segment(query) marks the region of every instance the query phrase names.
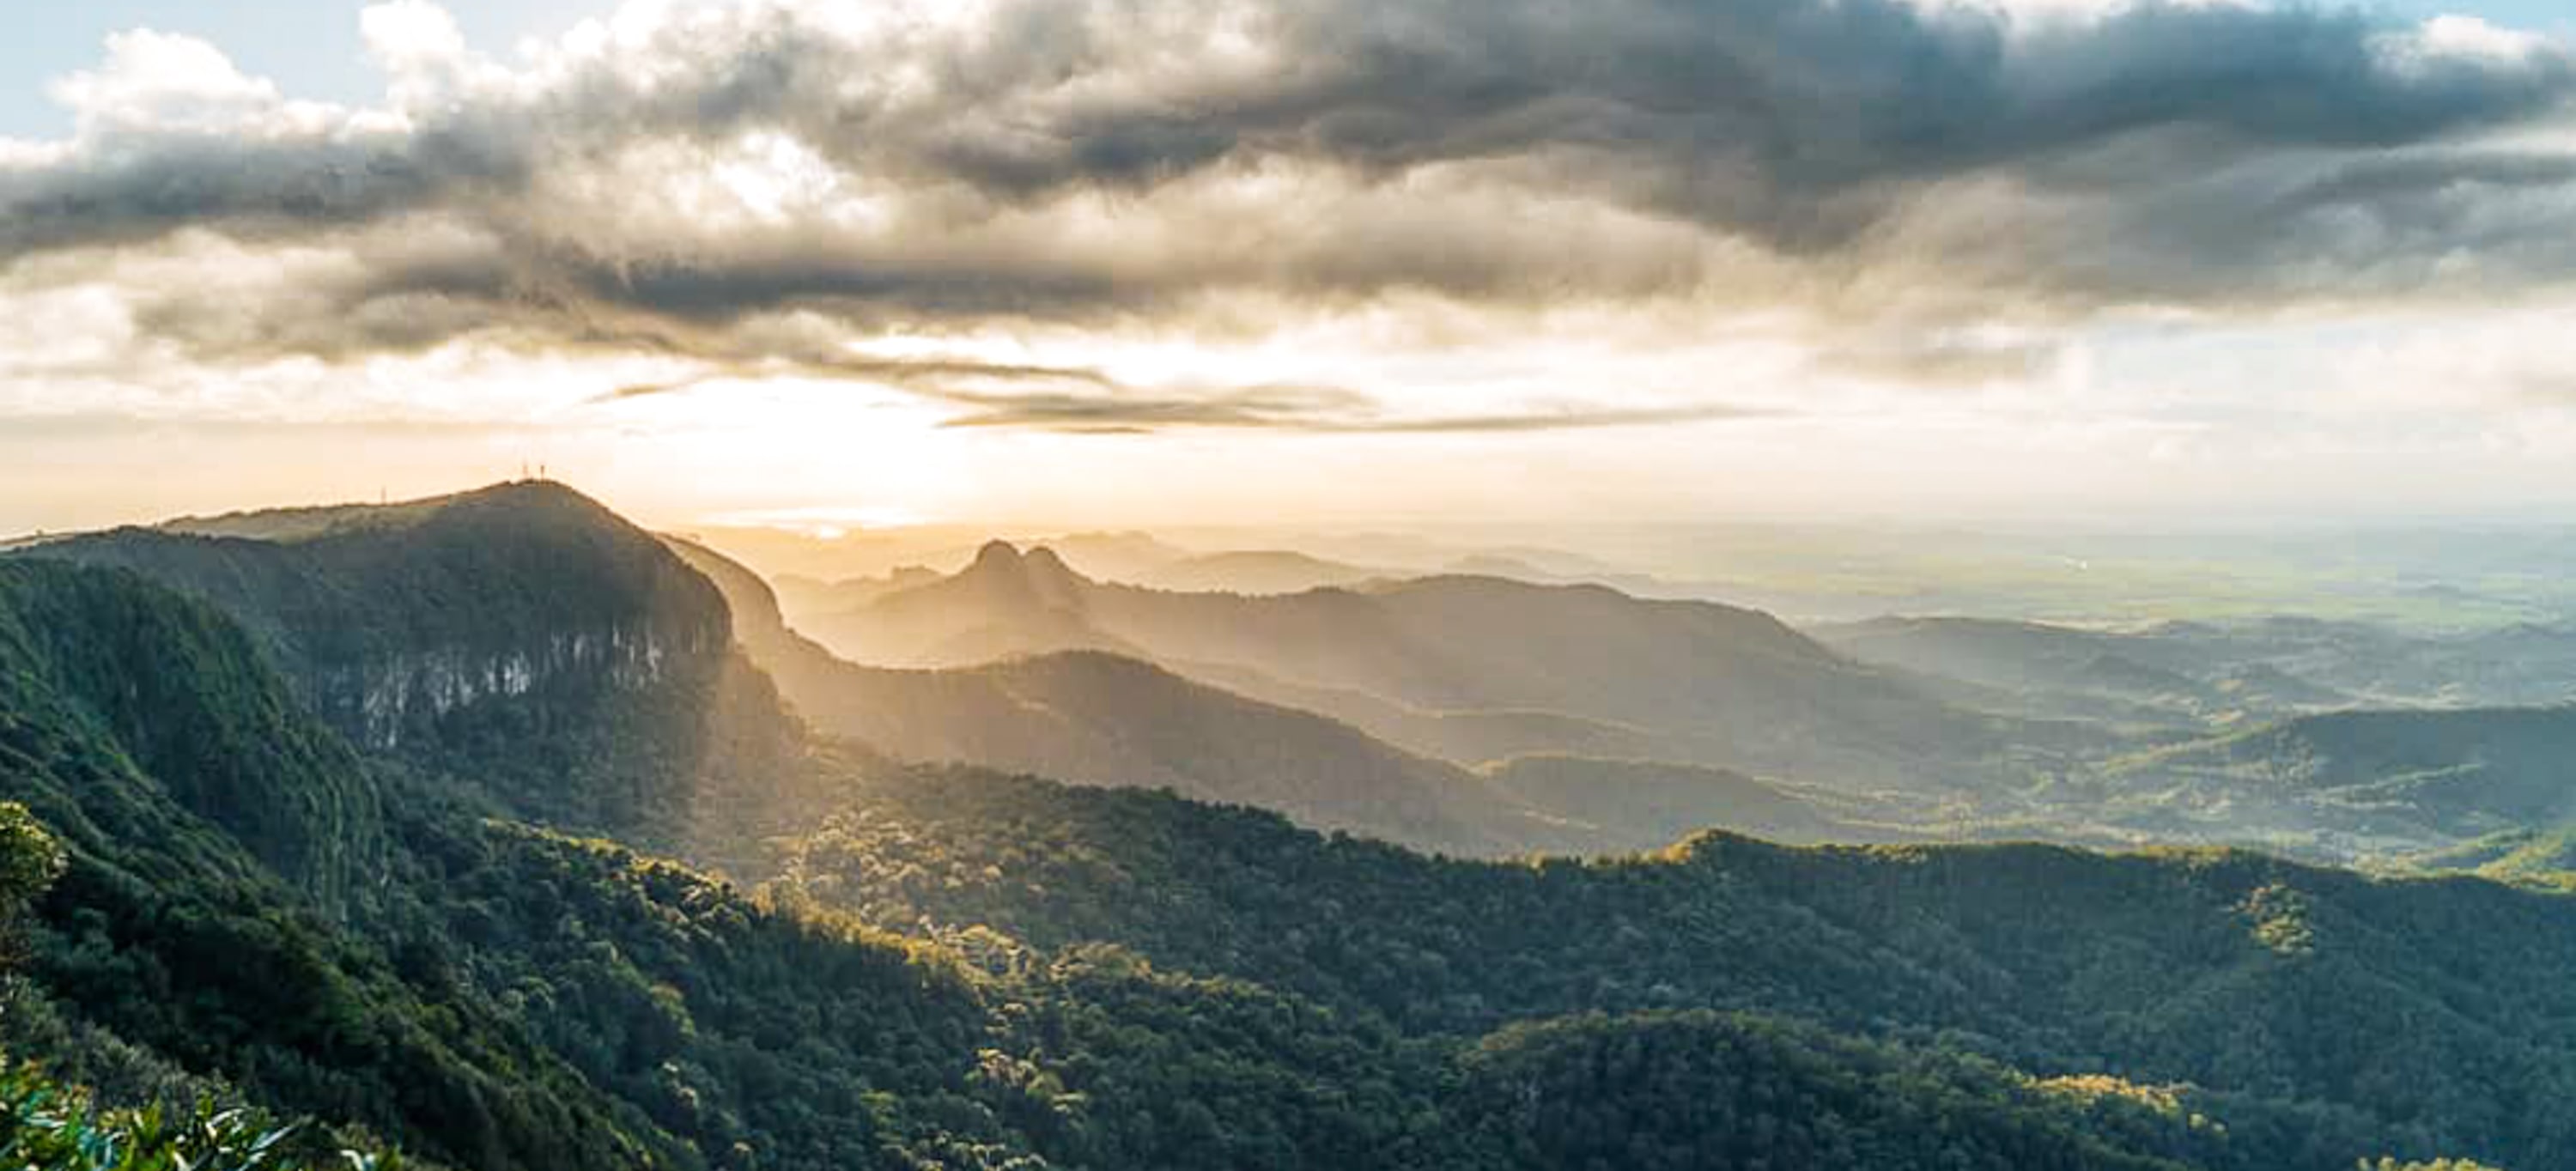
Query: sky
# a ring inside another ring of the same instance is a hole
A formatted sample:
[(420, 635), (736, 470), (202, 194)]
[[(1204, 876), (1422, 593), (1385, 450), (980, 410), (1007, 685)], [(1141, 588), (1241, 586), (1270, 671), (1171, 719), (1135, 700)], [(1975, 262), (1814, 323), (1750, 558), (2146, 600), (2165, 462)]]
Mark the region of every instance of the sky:
[(0, 533), (73, 528), (199, 511), (450, 491), (540, 467), (650, 521), (1099, 525), (1871, 518), (2172, 524), (2263, 518), (2558, 517), (2576, 498), (2576, 17), (2540, 0), (2406, 0), (2361, 7), (2234, 0), (819, 0), (95, 1), (22, 7), (0, 52)]

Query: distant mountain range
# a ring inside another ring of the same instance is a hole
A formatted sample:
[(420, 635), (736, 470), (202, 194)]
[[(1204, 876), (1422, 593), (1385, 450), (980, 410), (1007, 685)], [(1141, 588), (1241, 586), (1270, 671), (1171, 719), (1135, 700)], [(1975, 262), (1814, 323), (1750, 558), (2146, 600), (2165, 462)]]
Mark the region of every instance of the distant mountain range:
[[(1746, 777), (1710, 769), (1646, 769), (1620, 761), (1562, 756), (1514, 762), (1493, 776), (1396, 748), (1336, 719), (1238, 696), (1127, 655), (1084, 650), (1017, 656), (968, 668), (876, 668), (845, 662), (787, 627), (767, 586), (747, 569), (703, 547), (674, 538), (671, 546), (724, 590), (744, 644), (805, 718), (824, 731), (850, 736), (905, 760), (959, 762), (1095, 785), (1163, 787), (1198, 799), (1273, 808), (1315, 828), (1350, 831), (1452, 853), (1586, 852), (1655, 849), (1694, 829), (1719, 825), (1801, 841), (1865, 839), (1887, 833), (1842, 820), (1807, 800)], [(1857, 811), (1868, 803), (1846, 797), (1839, 805)]]
[[(1972, 786), (1980, 764), (2006, 747), (2005, 723), (1948, 705), (1894, 675), (1857, 664), (1761, 613), (1704, 602), (1646, 601), (1595, 586), (1542, 586), (1495, 578), (1448, 576), (1267, 596), (1163, 591), (1091, 580), (1044, 548), (1024, 552), (997, 541), (955, 576), (876, 597), (855, 609), (792, 616), (798, 627), (851, 660), (885, 666), (958, 667), (1028, 654), (1091, 649), (1144, 658), (1261, 698), (1311, 707), (1432, 752), (1473, 742), (1435, 726), (1451, 717), (1509, 726), (1514, 748), (1586, 753), (1608, 740), (1658, 758), (1776, 773), (1851, 788)], [(2045, 732), (2028, 737), (2043, 752), (2057, 747)]]
[(1289, 594), (1322, 588), (1358, 585), (1373, 580), (1402, 576), (1392, 571), (1327, 560), (1295, 551), (1259, 550), (1218, 553), (1192, 556), (1120, 579), (1150, 588), (1180, 592), (1215, 592), (1254, 595)]
[[(872, 706), (907, 718), (844, 716), (836, 727), (914, 760), (954, 759), (1089, 782), (1167, 784), (1187, 794), (1283, 809), (1311, 823), (1463, 852), (1644, 849), (1699, 820), (1794, 840), (2034, 835), (2067, 840), (2249, 841), (2328, 858), (2365, 858), (2576, 818), (2542, 731), (2505, 745), (2460, 738), (2456, 727), (2555, 726), (2554, 708), (2471, 709), (2436, 717), (2367, 705), (2395, 691), (2430, 705), (2463, 694), (2542, 692), (2558, 646), (2534, 631), (2509, 650), (2500, 636), (2406, 636), (2368, 625), (2283, 619), (2225, 627), (2180, 623), (2127, 632), (1975, 619), (1885, 619), (1800, 633), (1753, 611), (1487, 578), (1439, 577), (1269, 595), (1187, 593), (1092, 581), (1051, 553), (992, 542), (964, 569), (807, 618), (856, 660), (909, 664), (914, 693), (938, 677), (952, 692), (935, 705), (878, 691)], [(1360, 791), (1443, 792), (1444, 818), (1362, 811), (1349, 798), (1303, 807), (1283, 794), (1316, 791), (1321, 777), (1389, 777)], [(1247, 698), (1290, 724), (1182, 752), (1157, 728), (1238, 724)], [(2336, 777), (2289, 788), (2266, 780), (2331, 760), (2319, 740), (2375, 746)], [(1721, 800), (1695, 769), (1739, 778), (1796, 811), (1763, 819), (1764, 795)], [(1555, 761), (1549, 785), (1501, 785), (1521, 756)], [(1304, 751), (1264, 757), (1239, 752), (1245, 741), (1306, 743)], [(1372, 760), (1281, 778), (1278, 763)], [(1164, 670), (1113, 675), (1109, 665), (1141, 659)], [(1042, 719), (975, 719), (976, 712), (1043, 712)], [(1695, 778), (1681, 786), (1637, 786), (1639, 776)], [(972, 676), (981, 709), (958, 698)]]
[(1857, 659), (1997, 689), (2017, 707), (2078, 712), (2108, 702), (2184, 723), (2373, 706), (2526, 706), (2551, 704), (2576, 696), (2576, 627), (2527, 624), (2460, 635), (2407, 634), (2372, 624), (2277, 617), (2233, 624), (2174, 622), (2132, 630), (2105, 630), (1972, 618), (1890, 618), (1814, 628), (1818, 638)]

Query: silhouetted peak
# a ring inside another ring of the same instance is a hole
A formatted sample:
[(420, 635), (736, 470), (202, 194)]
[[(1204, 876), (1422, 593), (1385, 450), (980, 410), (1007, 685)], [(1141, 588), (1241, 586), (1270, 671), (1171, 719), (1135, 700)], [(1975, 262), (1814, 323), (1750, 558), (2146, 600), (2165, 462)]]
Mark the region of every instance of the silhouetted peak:
[(1074, 573), (1054, 552), (1038, 547), (1022, 548), (997, 539), (982, 546), (973, 563), (950, 580), (968, 596), (980, 598), (985, 605), (1060, 607), (1076, 605), (1087, 580)]
[(1028, 551), (1023, 557), (1023, 563), (1032, 575), (1052, 578), (1074, 576), (1074, 572), (1051, 547), (1039, 546)]
[(973, 563), (961, 576), (993, 580), (1006, 580), (1055, 585), (1086, 581), (1051, 549), (1043, 546), (1035, 546), (1024, 551), (1006, 541), (994, 540), (981, 547)]

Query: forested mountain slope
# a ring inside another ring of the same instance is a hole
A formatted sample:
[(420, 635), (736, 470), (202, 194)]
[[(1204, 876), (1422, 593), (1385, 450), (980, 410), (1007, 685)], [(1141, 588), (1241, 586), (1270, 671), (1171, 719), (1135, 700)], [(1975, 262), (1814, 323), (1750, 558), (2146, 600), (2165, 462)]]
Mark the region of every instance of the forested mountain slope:
[(966, 763), (1094, 785), (1163, 787), (1201, 800), (1252, 805), (1286, 813), (1302, 823), (1456, 853), (1503, 854), (1541, 847), (1581, 848), (1572, 835), (1553, 832), (1536, 810), (1457, 765), (1408, 754), (1325, 717), (1252, 701), (1182, 678), (1148, 662), (1099, 652), (1066, 652), (958, 669), (908, 671), (848, 667), (821, 681), (782, 671), (785, 691), (818, 727), (855, 737), (907, 760)]
[(1723, 769), (1648, 761), (1605, 759), (1534, 753), (1499, 762), (1480, 772), (1497, 790), (1554, 820), (1563, 835), (1588, 853), (1651, 852), (1705, 830), (1722, 829), (1770, 840), (1803, 843), (1913, 840), (1922, 834), (1899, 823), (1916, 811), (1895, 803), (1860, 799), (1818, 789), (1791, 789)]
[(545, 482), (516, 482), (450, 497), (398, 504), (244, 514), (167, 529), (128, 528), (48, 542), (18, 556), (123, 567), (209, 602), (251, 631), (304, 706), (356, 745), (468, 785), (501, 813), (683, 849), (779, 829), (814, 783), (802, 760), (801, 732), (779, 711), (771, 685), (731, 651), (730, 619), (720, 593), (650, 536), (568, 488)]
[(2576, 822), (2576, 705), (2533, 708), (2334, 712), (2291, 719), (2226, 736), (2180, 745), (2124, 762), (2114, 772), (2119, 784), (2139, 788), (2173, 786), (2257, 806), (2267, 804), (2346, 832), (2417, 841), (2469, 837)]
[[(69, 848), (71, 867), (38, 905), (30, 988), (8, 1014), (7, 1044), (125, 1102), (199, 1088), (369, 1130), (435, 1163), (478, 1171), (733, 1168), (1555, 1168), (1596, 1140), (1594, 1112), (1656, 1106), (1581, 1055), (1602, 1037), (1706, 1034), (1743, 1054), (1711, 1065), (1700, 1045), (1653, 1063), (1655, 1086), (1702, 1103), (1652, 1132), (1662, 1152), (1736, 1150), (1764, 1160), (1864, 1150), (1882, 1167), (2009, 1168), (2036, 1151), (2067, 1167), (2147, 1168), (2149, 1153), (2196, 1142), (2189, 1127), (2148, 1110), (2098, 1110), (1951, 1053), (1889, 1050), (1761, 1020), (1595, 1021), (1473, 1045), (1466, 1039), (1417, 1039), (1258, 984), (1165, 973), (1118, 949), (1069, 948), (1041, 958), (990, 932), (946, 948), (904, 943), (794, 901), (765, 901), (614, 846), (481, 821), (416, 772), (378, 775), (292, 706), (242, 634), (206, 607), (120, 572), (27, 560), (0, 565), (0, 796), (26, 801)], [(279, 795), (383, 786), (389, 845), (345, 915), (328, 915), (245, 849), (266, 823), (227, 820), (263, 799), (209, 780), (248, 780)], [(116, 729), (117, 693), (150, 674), (168, 679), (155, 711), (186, 726), (255, 725), (256, 735), (211, 737), (194, 756), (156, 758)], [(1786, 1131), (1743, 1133), (1733, 1122), (1802, 1098), (1813, 1102)], [(1533, 1078), (1546, 1078), (1548, 1112), (1512, 1109)], [(2223, 1145), (2207, 1167), (2252, 1166)]]
[(1182, 678), (1149, 663), (1098, 652), (1072, 652), (1017, 659), (970, 669), (910, 670), (863, 667), (840, 660), (787, 627), (767, 586), (749, 570), (702, 547), (674, 539), (671, 546), (724, 591), (743, 643), (804, 717), (822, 731), (855, 738), (903, 760), (968, 763), (1098, 785), (1165, 787), (1205, 800), (1251, 804), (1286, 812), (1306, 823), (1458, 852), (1495, 853), (1525, 848), (1542, 827), (1535, 815), (1465, 770), (1397, 750), (1324, 717), (1254, 702)]
[(1254, 980), (1425, 1034), (1474, 1034), (1521, 1018), (1703, 1007), (1781, 1012), (1872, 1036), (1963, 1048), (2048, 1076), (2109, 1075), (2146, 1086), (2188, 1082), (2252, 1115), (2320, 1167), (2341, 1142), (2478, 1153), (2515, 1167), (2576, 1162), (2576, 1123), (2539, 1103), (2576, 1079), (2576, 992), (2554, 974), (2576, 961), (2576, 902), (2472, 881), (2384, 882), (2222, 850), (2111, 856), (2045, 846), (1786, 848), (1734, 837), (1706, 836), (1657, 859), (1527, 864), (1436, 862), (1377, 844), (1320, 839), (1263, 814), (1205, 809), (1152, 793), (1104, 794), (964, 774), (889, 783), (806, 842), (791, 873), (818, 897), (891, 923), (986, 924), (1049, 948), (1107, 939), (1169, 966)]
[[(139, 1078), (120, 1045), (148, 1054), (142, 1064), (255, 1084), (276, 1104), (376, 1128), (424, 1151), (482, 1168), (562, 1168), (640, 1166), (648, 1153), (611, 1121), (616, 1109), (566, 1068), (467, 997), (403, 981), (381, 952), (354, 937), (287, 881), (292, 877), (329, 900), (382, 902), (386, 831), (353, 824), (392, 805), (356, 768), (356, 757), (282, 701), (283, 686), (260, 667), (242, 633), (209, 610), (127, 575), (34, 561), (0, 563), (0, 797), (22, 802), (67, 846), (71, 866), (41, 903), (30, 971), (54, 1008), (91, 1031), (55, 1058), (76, 1071)], [(341, 874), (316, 874), (305, 851), (279, 845), (345, 836), (354, 856)], [(160, 748), (127, 717), (146, 698), (149, 726), (191, 733), (180, 750)], [(290, 868), (283, 876), (261, 862), (264, 855)]]

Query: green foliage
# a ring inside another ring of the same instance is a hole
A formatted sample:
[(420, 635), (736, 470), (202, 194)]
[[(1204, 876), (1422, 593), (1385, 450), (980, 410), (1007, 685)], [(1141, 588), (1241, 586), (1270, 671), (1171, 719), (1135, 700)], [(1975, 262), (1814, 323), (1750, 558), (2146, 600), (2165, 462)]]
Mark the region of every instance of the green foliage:
[[(85, 767), (74, 760), (85, 748), (113, 745), (101, 755), (158, 777), (171, 801), (225, 829), (270, 867), (335, 907), (345, 902), (382, 849), (382, 809), (348, 748), (301, 717), (292, 698), (238, 629), (209, 607), (186, 603), (125, 574), (86, 573), (40, 560), (0, 560), (0, 705), (13, 713), (0, 729), (0, 759), (15, 758), (22, 770)], [(57, 826), (67, 809), (39, 810)]]
[(2046, 1168), (2173, 1171), (2186, 1167), (2247, 1166), (2217, 1124), (2120, 1095), (2084, 1097), (2050, 1091), (1976, 1058), (1874, 1045), (1764, 1018), (1687, 1011), (1616, 1018), (1588, 1015), (1512, 1027), (1481, 1041), (1466, 1057), (1465, 1120), (1499, 1158), (1489, 1165), (1533, 1168), (1617, 1167), (1633, 1171), (1752, 1166), (2023, 1171)]
[(2346, 711), (2299, 717), (2220, 738), (2177, 746), (2122, 763), (2114, 775), (2128, 784), (2179, 783), (2214, 793), (2291, 805), (2322, 826), (2416, 841), (2440, 841), (2563, 822), (2576, 812), (2565, 783), (2564, 763), (2576, 746), (2576, 705), (2540, 707), (2410, 711)]
[(211, 1100), (200, 1100), (190, 1112), (174, 1112), (157, 1105), (138, 1109), (99, 1111), (79, 1091), (61, 1086), (30, 1066), (18, 1064), (0, 1068), (0, 1162), (27, 1171), (402, 1171), (401, 1156), (340, 1147), (314, 1137), (306, 1128), (279, 1124), (262, 1111), (220, 1107)]
[(12, 801), (0, 801), (0, 960), (15, 961), (25, 907), (60, 877), (69, 862), (59, 842), (40, 825), (25, 805)]
[(1006, 1137), (964, 1093), (964, 1078), (989, 1026), (979, 986), (960, 965), (923, 946), (857, 926), (839, 917), (763, 903), (676, 865), (645, 859), (616, 846), (502, 824), (480, 825), (419, 826), (408, 897), (385, 928), (397, 966), (418, 986), (449, 988), (488, 1006), (577, 1069), (586, 1083), (616, 1099), (623, 1126), (684, 1142), (712, 1167), (907, 1166), (905, 1149), (949, 1129), (991, 1143)]
[(1850, 1033), (1977, 1054), (2045, 1075), (2100, 1074), (2151, 1085), (2184, 1083), (2243, 1140), (2287, 1167), (2343, 1168), (2361, 1151), (2471, 1150), (2544, 1167), (2576, 1161), (2576, 1122), (2534, 1105), (2576, 1082), (2576, 1039), (2530, 1022), (2576, 1019), (2576, 991), (2554, 975), (2576, 964), (2576, 904), (2477, 882), (2383, 882), (2231, 852), (2199, 851), (2111, 857), (2043, 846), (1795, 849), (1713, 835), (1654, 859), (1497, 864), (1429, 859), (1380, 844), (1308, 834), (1267, 813), (1203, 807), (1154, 793), (1090, 791), (961, 771), (878, 781), (855, 808), (799, 844), (788, 874), (816, 899), (947, 938), (980, 924), (1049, 952), (1110, 941), (1170, 970), (1252, 981), (1421, 1038), (1471, 1038), (1515, 1022), (1586, 1013), (1731, 1008), (1804, 1018)]
[(22, 803), (0, 801), (0, 907), (19, 908), (58, 878), (68, 862), (60, 845)]
[(2430, 874), (2467, 873), (2503, 882), (2562, 892), (2576, 892), (2576, 826), (2559, 825), (2547, 828), (2519, 829), (2484, 836), (2451, 848), (2401, 857), (2388, 863), (2388, 868), (2401, 873)]
[[(100, 1113), (80, 1090), (59, 1085), (32, 1065), (0, 1060), (0, 1162), (32, 1171), (287, 1171), (331, 1165), (357, 1171), (400, 1171), (399, 1154), (380, 1155), (344, 1148), (326, 1150), (299, 1134), (299, 1127), (274, 1125), (263, 1112), (219, 1107), (211, 1096), (199, 1097), (194, 1113), (175, 1117), (159, 1106)], [(14, 925), (28, 903), (60, 877), (68, 862), (61, 847), (22, 804), (0, 801), (0, 916)]]
[[(257, 1089), (261, 1099), (293, 1111), (362, 1124), (448, 1161), (486, 1168), (631, 1167), (653, 1148), (612, 1121), (613, 1106), (558, 1059), (460, 990), (406, 984), (374, 943), (335, 914), (368, 916), (374, 896), (334, 907), (286, 882), (249, 847), (265, 816), (232, 806), (235, 799), (273, 810), (323, 793), (377, 793), (354, 753), (279, 700), (280, 683), (217, 615), (125, 574), (36, 562), (0, 561), (0, 797), (25, 804), (62, 842), (63, 875), (34, 907), (27, 974), (81, 1026), (69, 1035), (113, 1037), (193, 1072)], [(216, 730), (193, 750), (153, 750), (139, 724)], [(154, 697), (150, 720), (129, 723), (115, 713), (139, 693)], [(435, 816), (436, 801), (394, 801), (407, 815)], [(223, 650), (191, 664), (167, 658), (191, 646)], [(220, 732), (242, 711), (260, 720), (238, 736)], [(126, 631), (162, 631), (182, 638), (125, 637)], [(53, 1054), (78, 1067), (88, 1053)], [(208, 778), (240, 778), (238, 789)]]

